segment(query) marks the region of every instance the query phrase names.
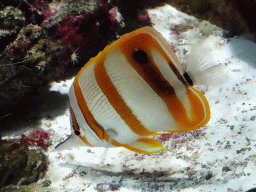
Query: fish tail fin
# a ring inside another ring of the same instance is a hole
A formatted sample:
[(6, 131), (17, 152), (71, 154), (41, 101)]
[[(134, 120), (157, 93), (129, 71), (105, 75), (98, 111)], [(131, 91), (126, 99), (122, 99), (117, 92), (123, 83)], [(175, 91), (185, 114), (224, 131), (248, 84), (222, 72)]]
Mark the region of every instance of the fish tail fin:
[(228, 77), (228, 72), (227, 72), (224, 64), (219, 64), (218, 58), (218, 54), (220, 54), (221, 53), (216, 50), (216, 45), (213, 45), (213, 41), (212, 41), (210, 36), (210, 38), (201, 40), (195, 43), (192, 43), (192, 48), (189, 55), (187, 56), (186, 61), (187, 66), (186, 71), (189, 75), (192, 80), (194, 85), (199, 85), (216, 86), (221, 84), (227, 81)]

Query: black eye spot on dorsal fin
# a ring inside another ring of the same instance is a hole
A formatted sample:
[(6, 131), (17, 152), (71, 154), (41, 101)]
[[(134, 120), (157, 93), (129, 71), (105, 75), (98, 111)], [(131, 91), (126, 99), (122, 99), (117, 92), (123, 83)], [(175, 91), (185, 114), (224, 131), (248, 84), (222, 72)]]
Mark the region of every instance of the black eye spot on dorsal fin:
[(134, 54), (132, 55), (135, 61), (141, 64), (147, 64), (149, 62), (149, 58), (147, 53), (145, 51), (141, 50), (136, 50), (132, 53)]
[(185, 80), (188, 85), (193, 86), (193, 82), (191, 78), (190, 77), (186, 71), (182, 76), (184, 80)]

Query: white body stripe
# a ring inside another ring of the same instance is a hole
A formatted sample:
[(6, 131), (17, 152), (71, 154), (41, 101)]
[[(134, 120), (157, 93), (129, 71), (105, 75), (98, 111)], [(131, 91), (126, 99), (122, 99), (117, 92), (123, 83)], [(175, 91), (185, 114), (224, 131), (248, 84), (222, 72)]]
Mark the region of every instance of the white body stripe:
[[(168, 57), (179, 71), (181, 72), (182, 71), (180, 63), (177, 59), (176, 55), (172, 52), (167, 51), (165, 47), (160, 40), (161, 40), (166, 43), (168, 44), (168, 42), (160, 35), (161, 36), (156, 36), (153, 34), (146, 31), (144, 32), (148, 34), (151, 36), (157, 41), (164, 51), (168, 56)], [(157, 64), (158, 64), (158, 62), (154, 63)]]
[(111, 129), (115, 131), (117, 135), (114, 139), (119, 142), (125, 144), (129, 144), (134, 142), (141, 137), (136, 134), (128, 127), (124, 121), (111, 105), (107, 98), (101, 90), (96, 81), (94, 73), (94, 69), (95, 63), (93, 63), (85, 69), (80, 76), (78, 80), (79, 85), (83, 94), (85, 101), (87, 104), (90, 111), (98, 123), (99, 124), (104, 127), (105, 130)]

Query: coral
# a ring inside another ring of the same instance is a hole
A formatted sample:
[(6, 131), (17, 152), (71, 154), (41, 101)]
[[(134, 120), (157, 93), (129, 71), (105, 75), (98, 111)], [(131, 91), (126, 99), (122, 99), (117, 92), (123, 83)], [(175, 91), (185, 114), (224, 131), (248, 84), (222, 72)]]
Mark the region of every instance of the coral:
[(29, 48), (30, 48), (33, 41), (37, 40), (42, 37), (42, 28), (37, 25), (34, 25), (30, 24), (25, 27), (22, 28), (17, 37), (9, 46), (8, 44), (6, 51), (10, 53), (15, 53), (16, 55), (18, 50), (19, 52), (17, 53), (23, 53)]
[(41, 11), (45, 9), (48, 9), (48, 3), (47, 1), (39, 0), (34, 0), (31, 4), (27, 4), (30, 6), (29, 10), (33, 12), (34, 11), (38, 12), (39, 14), (43, 14), (42, 13)]
[(119, 188), (117, 185), (105, 183), (98, 183), (96, 187), (97, 191), (102, 192), (113, 191), (117, 191)]
[(180, 32), (179, 27), (180, 26), (176, 25), (172, 28), (173, 33), (172, 31), (172, 34), (179, 35), (180, 35)]
[(204, 135), (204, 132), (203, 131), (207, 128), (200, 128), (202, 129), (197, 129), (192, 131), (186, 132), (169, 133), (158, 136), (158, 141), (162, 143), (166, 142), (164, 141), (169, 141), (171, 137), (173, 144), (184, 143), (188, 140), (189, 137), (189, 139), (192, 138), (188, 135), (190, 135), (195, 139), (200, 135)]
[(16, 185), (18, 186), (35, 182), (42, 177), (46, 169), (46, 158), (44, 154), (39, 150), (29, 150), (24, 144), (7, 141), (9, 142), (0, 143), (0, 191), (6, 191), (2, 188), (8, 185)]
[(34, 92), (35, 92), (38, 87), (39, 89), (41, 84), (46, 83), (53, 79), (56, 75), (55, 71), (50, 69), (57, 65), (56, 58), (56, 51), (60, 46), (59, 44), (49, 40), (48, 41), (43, 29), (39, 26), (30, 24), (22, 28), (13, 42), (12, 42), (6, 47), (4, 52), (0, 56), (0, 87), (1, 85), (0, 92), (1, 97), (0, 101), (0, 105), (2, 109), (2, 112), (9, 113), (13, 112), (15, 110), (11, 108), (16, 106), (22, 101)]
[[(49, 18), (53, 16), (58, 12), (56, 11), (52, 11), (49, 6), (49, 2), (46, 1), (48, 0), (34, 0), (31, 4), (27, 4), (29, 5), (29, 10), (32, 12), (36, 11), (39, 15), (42, 15), (44, 21), (43, 22), (47, 20)], [(48, 26), (46, 25), (50, 23), (48, 23), (44, 22), (45, 26)]]
[(34, 130), (27, 136), (23, 134), (24, 135), (18, 135), (19, 139), (20, 137), (20, 142), (24, 144), (24, 145), (28, 147), (31, 146), (36, 146), (43, 150), (46, 150), (48, 146), (51, 134), (51, 133), (45, 131), (39, 130)]
[[(3, 15), (7, 14), (8, 26), (2, 25), (5, 28), (12, 30), (11, 39), (4, 44), (4, 51), (0, 56), (0, 80), (1, 92), (0, 105), (5, 111), (0, 117), (8, 113), (12, 113), (17, 105), (22, 103), (24, 99), (28, 98), (40, 89), (40, 85), (45, 84), (68, 72), (66, 69), (69, 63), (76, 63), (76, 67), (82, 66), (92, 57), (96, 56), (98, 52), (111, 42), (116, 39), (116, 34), (118, 23), (122, 21), (116, 19), (121, 17), (117, 10), (120, 4), (115, 8), (113, 1), (101, 0), (90, 1), (68, 0), (53, 1), (49, 0), (28, 0), (20, 2), (19, 8), (7, 7), (0, 14)], [(141, 9), (136, 16), (136, 21), (142, 25), (149, 25), (150, 18), (145, 10)], [(77, 55), (84, 55), (80, 59)], [(129, 31), (134, 30), (129, 27)], [(18, 23), (13, 17), (17, 18)], [(0, 37), (5, 35), (3, 32)], [(12, 20), (8, 20), (9, 16)], [(0, 23), (3, 22), (0, 18)]]
[(82, 11), (80, 15), (69, 15), (64, 18), (60, 21), (59, 26), (56, 33), (57, 37), (54, 38), (61, 40), (64, 50), (62, 50), (63, 62), (66, 63), (70, 60), (73, 53), (79, 48), (79, 52), (85, 53), (83, 58), (86, 62), (90, 57), (95, 56), (97, 52), (105, 47), (110, 39), (113, 39), (115, 35), (117, 21), (115, 17), (116, 12), (112, 8), (110, 11), (106, 2), (107, 1), (99, 1), (96, 6), (96, 10), (91, 13)]
[(0, 20), (1, 28), (5, 30), (10, 30), (15, 33), (17, 33), (20, 29), (22, 27), (25, 25), (25, 17), (22, 11), (17, 8), (10, 6), (8, 6), (4, 8), (6, 9), (0, 11)]
[(68, 174), (68, 175), (63, 178), (63, 180), (65, 180), (71, 177), (72, 177), (77, 173), (76, 170), (72, 170), (72, 172)]
[(175, 139), (179, 138), (180, 136), (180, 134), (178, 133), (168, 133), (166, 134), (160, 135), (158, 139), (161, 143), (165, 143), (164, 142), (169, 140), (170, 138)]
[(146, 13), (138, 16), (138, 20), (146, 25), (150, 25), (151, 20), (147, 12)]
[(115, 8), (111, 8), (109, 11), (109, 18), (110, 20), (115, 22), (116, 20), (117, 14), (117, 10)]
[(170, 45), (170, 46), (172, 49), (175, 54), (177, 51), (174, 45), (173, 44), (172, 42)]
[(0, 34), (0, 41), (1, 47), (0, 46), (0, 51), (1, 53), (8, 44), (8, 42), (12, 41), (17, 35), (21, 28), (25, 26), (25, 17), (22, 11), (17, 8), (11, 7), (13, 6), (7, 6), (9, 7), (5, 7), (5, 9), (0, 11), (0, 27), (1, 25)]

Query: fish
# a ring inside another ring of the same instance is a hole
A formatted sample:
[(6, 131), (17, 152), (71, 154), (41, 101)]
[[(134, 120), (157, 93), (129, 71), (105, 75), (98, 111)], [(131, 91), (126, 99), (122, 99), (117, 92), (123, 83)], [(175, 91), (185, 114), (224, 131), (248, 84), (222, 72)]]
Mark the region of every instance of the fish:
[[(159, 152), (165, 150), (162, 144), (156, 139), (151, 137), (168, 133), (183, 132), (191, 131), (203, 127), (209, 122), (211, 114), (210, 107), (206, 97), (197, 89), (193, 85), (193, 79), (197, 77), (198, 70), (194, 67), (190, 67), (193, 78), (189, 77), (191, 72), (184, 69), (178, 59), (171, 47), (162, 35), (152, 27), (146, 26), (125, 34), (108, 46), (95, 57), (90, 59), (81, 69), (75, 78), (69, 92), (69, 105), (72, 129), (72, 135), (56, 146), (56, 150), (72, 149), (74, 147), (86, 146), (89, 147), (123, 147), (129, 150), (137, 153), (150, 154)], [(208, 76), (200, 71), (200, 74)]]

